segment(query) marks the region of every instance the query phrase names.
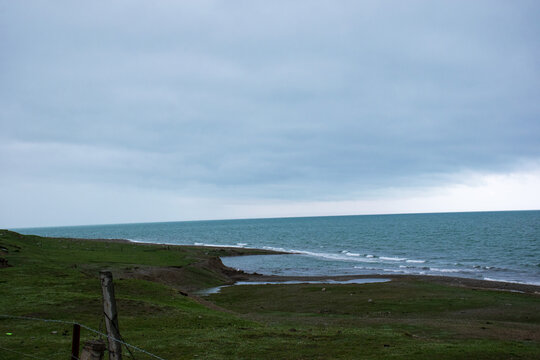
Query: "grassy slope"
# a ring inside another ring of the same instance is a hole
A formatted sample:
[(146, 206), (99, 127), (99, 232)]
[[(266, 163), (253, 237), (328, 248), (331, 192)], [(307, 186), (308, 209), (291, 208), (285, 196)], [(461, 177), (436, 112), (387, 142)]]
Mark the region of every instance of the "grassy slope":
[[(12, 267), (0, 269), (0, 313), (77, 321), (94, 328), (101, 328), (101, 297), (97, 270), (108, 269), (113, 271), (120, 318), (120, 329), (126, 341), (168, 359), (275, 358), (356, 358), (377, 359), (381, 358), (440, 359), (469, 358), (481, 359), (538, 358), (540, 354), (540, 299), (534, 295), (459, 288), (412, 280), (394, 281), (389, 283), (358, 285), (301, 285), (237, 286), (224, 289), (221, 294), (213, 295), (208, 299), (231, 312), (210, 309), (179, 293), (178, 288), (191, 289), (222, 284), (228, 280), (220, 273), (197, 265), (212, 256), (228, 254), (229, 250), (171, 247), (22, 236), (12, 232), (0, 231), (0, 257), (7, 258)], [(47, 359), (68, 358), (71, 328), (66, 324), (0, 319), (0, 346)], [(163, 266), (181, 267), (184, 271), (176, 287), (126, 276), (134, 269), (156, 268)], [(21, 356), (0, 351), (0, 359), (17, 359)], [(93, 334), (83, 330), (82, 340), (93, 338)], [(137, 359), (149, 358), (135, 352)]]

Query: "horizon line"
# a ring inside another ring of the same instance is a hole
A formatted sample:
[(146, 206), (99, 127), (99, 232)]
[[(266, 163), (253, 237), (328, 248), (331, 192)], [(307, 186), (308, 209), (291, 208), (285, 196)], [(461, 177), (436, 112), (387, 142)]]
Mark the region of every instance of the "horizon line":
[(241, 217), (237, 218), (209, 219), (181, 220), (162, 221), (134, 222), (111, 223), (91, 224), (63, 225), (32, 226), (28, 227), (7, 227), (4, 229), (13, 231), (16, 230), (28, 229), (49, 228), (78, 227), (82, 227), (86, 226), (90, 227), (97, 226), (111, 226), (124, 225), (147, 224), (183, 223), (192, 222), (228, 221), (257, 220), (288, 219), (305, 218), (347, 217), (362, 216), (380, 216), (403, 215), (418, 215), (441, 214), (477, 213), (510, 212), (525, 212), (540, 211), (540, 209), (521, 209), (519, 210), (483, 210), (461, 211), (444, 211), (422, 212), (381, 213), (361, 214), (319, 215), (293, 216), (256, 217), (250, 218)]

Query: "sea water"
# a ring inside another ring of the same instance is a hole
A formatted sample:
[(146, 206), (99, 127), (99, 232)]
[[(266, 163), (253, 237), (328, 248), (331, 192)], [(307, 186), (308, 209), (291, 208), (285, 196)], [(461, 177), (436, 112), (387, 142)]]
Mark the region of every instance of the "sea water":
[(413, 274), (454, 276), (540, 285), (540, 211), (514, 211), (504, 212), (444, 213), (315, 217), (151, 223), (12, 229), (21, 233), (47, 236), (88, 238), (121, 238), (139, 242), (177, 244), (231, 246), (278, 250), (288, 253), (283, 255), (232, 257), (222, 259), (226, 265), (250, 272), (279, 275), (326, 275)]

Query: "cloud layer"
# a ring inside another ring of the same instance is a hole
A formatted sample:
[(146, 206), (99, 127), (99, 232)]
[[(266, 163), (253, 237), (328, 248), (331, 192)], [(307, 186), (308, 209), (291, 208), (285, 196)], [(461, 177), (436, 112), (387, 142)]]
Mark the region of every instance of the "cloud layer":
[(493, 174), (520, 171), (540, 158), (540, 85), (539, 4), (535, 1), (479, 1), (471, 2), (393, 1), (212, 1), (147, 3), (142, 1), (45, 3), (40, 1), (5, 2), (1, 6), (0, 162), (7, 193), (11, 182), (41, 182), (42, 191), (47, 191), (47, 184), (90, 184), (97, 191), (126, 186), (148, 191), (158, 189), (179, 197), (315, 201), (336, 201), (367, 198), (391, 188), (436, 186), (468, 181), (459, 175), (470, 172)]

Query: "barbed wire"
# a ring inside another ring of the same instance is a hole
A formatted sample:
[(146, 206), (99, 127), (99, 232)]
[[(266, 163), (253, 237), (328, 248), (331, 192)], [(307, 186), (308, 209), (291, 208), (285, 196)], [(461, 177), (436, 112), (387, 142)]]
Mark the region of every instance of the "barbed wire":
[(59, 323), (73, 325), (78, 325), (83, 328), (89, 331), (117, 342), (127, 347), (143, 353), (148, 355), (159, 360), (167, 360), (138, 347), (125, 342), (125, 341), (118, 339), (103, 333), (99, 331), (77, 322), (61, 320), (53, 319), (47, 319), (32, 317), (21, 316), (17, 316), (5, 314), (0, 314), (0, 318), (6, 318), (24, 320), (38, 321), (54, 323)]

